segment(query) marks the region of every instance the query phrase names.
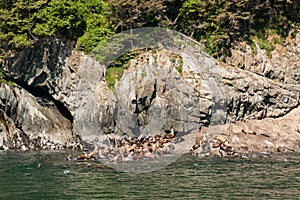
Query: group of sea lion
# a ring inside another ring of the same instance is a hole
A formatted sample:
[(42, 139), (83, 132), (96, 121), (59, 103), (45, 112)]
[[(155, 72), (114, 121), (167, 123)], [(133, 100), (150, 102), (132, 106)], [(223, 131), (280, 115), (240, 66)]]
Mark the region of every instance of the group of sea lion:
[[(114, 140), (110, 145), (102, 146), (99, 147), (97, 145), (92, 152), (88, 153), (85, 152), (81, 155), (77, 156), (76, 160), (109, 160), (112, 162), (120, 162), (133, 160), (148, 159), (152, 159), (164, 154), (171, 154), (175, 148), (174, 143), (178, 140), (175, 137), (175, 133), (173, 129), (166, 134), (162, 135), (157, 135), (139, 138), (132, 138), (122, 137), (118, 139), (114, 139)], [(69, 160), (70, 155), (65, 158), (65, 160)]]
[(216, 140), (216, 141), (213, 146), (213, 148), (219, 148), (219, 153), (220, 151), (221, 156), (225, 156), (223, 154), (224, 151), (227, 155), (235, 155), (236, 153), (234, 149), (229, 143), (229, 141), (222, 136), (221, 135), (217, 135), (214, 137)]
[[(213, 139), (207, 136), (207, 129), (204, 129), (202, 135), (196, 135), (195, 134), (193, 143), (191, 147), (190, 152), (192, 155), (198, 155), (202, 153), (204, 154), (208, 153), (211, 155), (218, 155), (213, 153), (216, 151), (212, 151), (211, 147), (217, 149), (220, 156), (235, 156), (238, 154), (237, 153), (232, 145), (230, 144), (228, 139), (221, 135), (215, 135)], [(199, 131), (200, 133), (201, 129), (200, 127)]]

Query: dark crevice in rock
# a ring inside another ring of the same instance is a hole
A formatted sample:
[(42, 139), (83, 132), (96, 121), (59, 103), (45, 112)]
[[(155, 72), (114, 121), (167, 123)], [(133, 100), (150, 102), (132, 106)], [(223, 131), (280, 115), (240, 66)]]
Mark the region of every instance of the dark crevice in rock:
[(154, 86), (153, 92), (150, 99), (150, 105), (154, 99), (155, 99), (157, 94), (156, 95), (157, 91), (157, 80), (155, 79), (154, 85), (153, 88)]
[(44, 82), (47, 78), (47, 73), (45, 72), (43, 72), (35, 78), (32, 84), (33, 85), (38, 85), (40, 83)]
[(65, 105), (61, 102), (55, 99), (49, 94), (47, 90), (41, 87), (37, 87), (30, 85), (29, 85), (22, 81), (18, 80), (14, 80), (14, 82), (15, 82), (34, 96), (37, 97), (40, 101), (40, 103), (45, 105), (46, 103), (50, 101), (51, 102), (55, 105), (60, 113), (67, 119), (72, 123), (73, 123), (73, 117), (71, 113)]

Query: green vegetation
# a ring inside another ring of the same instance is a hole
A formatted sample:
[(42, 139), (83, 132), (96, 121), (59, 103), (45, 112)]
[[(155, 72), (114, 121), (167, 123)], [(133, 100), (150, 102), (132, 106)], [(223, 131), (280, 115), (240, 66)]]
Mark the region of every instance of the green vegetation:
[(112, 25), (108, 17), (110, 12), (110, 8), (109, 3), (105, 1), (91, 0), (77, 1), (79, 0), (25, 0), (6, 0), (0, 2), (0, 55), (3, 56), (19, 49), (20, 48), (31, 45), (43, 37), (57, 35), (63, 35), (72, 39), (78, 39), (78, 49), (83, 50), (90, 51), (97, 43), (113, 33)]
[(13, 85), (16, 84), (12, 81), (8, 80), (8, 78), (7, 78), (5, 73), (0, 69), (0, 83), (4, 83), (8, 85)]
[[(107, 37), (126, 30), (146, 26), (157, 26), (169, 28), (183, 33), (195, 39), (204, 45), (206, 51), (214, 57), (223, 60), (230, 54), (230, 50), (238, 41), (247, 41), (255, 51), (255, 43), (267, 51), (270, 56), (276, 44), (281, 44), (289, 33), (295, 34), (300, 27), (300, 0), (270, 0), (264, 1), (256, 0), (183, 0), (85, 0), (4, 0), (0, 2), (0, 59), (6, 58), (26, 46), (32, 46), (42, 38), (51, 36), (62, 37), (77, 41), (77, 50), (89, 53), (100, 43), (105, 43)], [(130, 58), (124, 58), (113, 64), (107, 75), (110, 86), (114, 85), (114, 81), (123, 71), (116, 68), (126, 69), (124, 63)], [(178, 71), (182, 74), (182, 67), (178, 67)]]
[[(254, 1), (243, 0), (239, 1), (229, 0), (210, 1), (202, 0), (188, 0), (183, 2), (179, 14), (180, 16), (177, 21), (179, 31), (191, 36), (204, 43), (208, 52), (215, 57), (222, 59), (229, 55), (230, 55), (230, 49), (239, 41), (247, 41), (250, 43), (255, 42), (252, 38), (257, 38), (262, 48), (266, 48), (267, 51), (271, 51), (274, 44), (268, 41), (268, 36), (269, 30), (274, 30), (273, 34), (285, 38), (289, 32), (299, 25), (300, 1), (295, 1), (281, 0), (266, 1), (252, 0)], [(261, 34), (260, 36), (256, 34)]]
[(183, 61), (181, 57), (179, 58), (181, 59), (179, 59), (177, 68), (176, 68), (180, 75), (183, 76)]
[(291, 0), (271, 0), (265, 1), (255, 0), (251, 1), (247, 0), (238, 1), (234, 0), (144, 0), (135, 0), (131, 1), (125, 0), (35, 0), (5, 0), (0, 2), (0, 55), (4, 56), (25, 46), (30, 46), (43, 37), (56, 35), (69, 37), (77, 40), (77, 50), (89, 52), (100, 42), (109, 36), (122, 31), (143, 26), (160, 26), (177, 30), (203, 43), (206, 49), (212, 56), (222, 59), (230, 54), (230, 49), (239, 41), (258, 42), (260, 46), (270, 52), (276, 42), (269, 40), (270, 33), (279, 37), (278, 41), (283, 40), (291, 30), (297, 30), (300, 26), (300, 2)]
[(255, 36), (252, 36), (251, 39), (253, 45), (251, 47), (255, 54), (256, 52), (256, 48), (254, 45), (255, 43), (258, 44), (261, 49), (265, 49), (267, 53), (268, 56), (271, 57), (271, 52), (275, 49), (275, 45), (278, 44), (280, 45), (283, 44), (284, 40), (282, 36), (278, 35), (278, 33), (273, 29), (268, 29), (270, 30), (266, 30), (264, 33), (260, 32), (256, 33)]
[(181, 76), (184, 75), (182, 74), (183, 72), (182, 66), (179, 66), (175, 68), (177, 69), (177, 70)]
[(147, 76), (146, 70), (145, 72), (144, 70), (141, 74), (141, 77), (144, 78)]
[(113, 90), (116, 82), (118, 79), (119, 81), (123, 74), (125, 69), (127, 69), (130, 65), (130, 60), (131, 60), (137, 56), (139, 51), (133, 51), (125, 54), (124, 54), (112, 62), (108, 67), (106, 73), (106, 81), (109, 88)]
[(110, 89), (114, 89), (116, 81), (121, 79), (120, 78), (122, 77), (124, 70), (123, 68), (115, 67), (110, 67), (112, 68), (108, 68), (106, 72), (106, 82), (108, 86)]
[(170, 61), (174, 63), (175, 61), (176, 63), (176, 57), (174, 56), (173, 55), (170, 59)]
[(171, 56), (170, 61), (175, 64), (175, 66), (177, 70), (182, 77), (183, 73), (182, 75), (183, 71), (183, 59), (180, 55), (176, 54), (173, 53)]

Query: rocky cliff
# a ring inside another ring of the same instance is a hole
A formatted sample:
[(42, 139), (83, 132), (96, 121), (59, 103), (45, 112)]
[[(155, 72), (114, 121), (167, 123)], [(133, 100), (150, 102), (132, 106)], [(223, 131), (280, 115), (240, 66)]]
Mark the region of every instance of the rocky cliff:
[(256, 53), (252, 50), (250, 46), (244, 43), (240, 43), (232, 52), (232, 56), (228, 58), (226, 62), (231, 65), (245, 70), (250, 71), (259, 75), (265, 77), (274, 81), (294, 85), (298, 85), (300, 82), (300, 70), (299, 66), (300, 58), (299, 59), (300, 51), (300, 34), (299, 33), (293, 38), (290, 34), (282, 45), (276, 45), (275, 48), (271, 53), (271, 55), (267, 55), (267, 52), (256, 45), (257, 52)]
[[(123, 75), (117, 82), (114, 90), (109, 89), (105, 81), (106, 68), (93, 58), (82, 53), (74, 51), (75, 43), (64, 38), (50, 38), (38, 41), (33, 48), (27, 48), (2, 62), (1, 67), (15, 83), (15, 85), (0, 84), (0, 144), (1, 148), (20, 148), (24, 149), (53, 148), (65, 148), (75, 143), (74, 138), (78, 135), (87, 141), (94, 141), (116, 135), (144, 136), (167, 132), (172, 129), (180, 135), (189, 134), (200, 127), (224, 127), (205, 136), (206, 141), (195, 149), (198, 153), (205, 152), (204, 146), (210, 146), (212, 150), (216, 135), (228, 135), (248, 134), (249, 129), (245, 128), (247, 124), (257, 123), (267, 127), (276, 124), (281, 127), (288, 126), (292, 123), (296, 123), (298, 112), (294, 111), (300, 104), (299, 69), (299, 43), (299, 33), (296, 38), (287, 41), (284, 47), (278, 47), (272, 53), (272, 58), (267, 57), (265, 52), (259, 49), (256, 55), (248, 47), (241, 45), (225, 63), (221, 63), (211, 58), (204, 52), (194, 50), (202, 48), (195, 41), (192, 48), (186, 48), (182, 51), (173, 52), (169, 50), (144, 51), (131, 61), (129, 68), (124, 71)], [(265, 137), (272, 138), (272, 151), (279, 148), (275, 141), (283, 135), (286, 139), (290, 134), (284, 129), (279, 133), (270, 133), (260, 132), (258, 127), (250, 127), (250, 141), (252, 137)], [(288, 149), (299, 150), (299, 146), (295, 145), (299, 139), (296, 127), (292, 138), (284, 146), (282, 138), (280, 145)], [(240, 121), (248, 121), (233, 131), (229, 131)], [(281, 117), (289, 113), (289, 120), (282, 118), (285, 122), (279, 122)], [(243, 142), (244, 146), (255, 145), (250, 142)], [(267, 118), (268, 126), (261, 120)], [(236, 139), (230, 143), (242, 141)], [(202, 131), (199, 137), (204, 137)], [(259, 152), (263, 149), (256, 147)], [(251, 135), (253, 130), (256, 134)]]

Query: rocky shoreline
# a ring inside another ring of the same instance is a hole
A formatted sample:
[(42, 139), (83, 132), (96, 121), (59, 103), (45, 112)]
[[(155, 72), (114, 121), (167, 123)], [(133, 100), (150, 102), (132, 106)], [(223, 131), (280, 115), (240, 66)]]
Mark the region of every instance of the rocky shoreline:
[[(267, 57), (264, 50), (258, 48), (255, 56), (247, 46), (241, 45), (225, 63), (220, 63), (201, 50), (198, 43), (191, 41), (194, 45), (176, 53), (164, 50), (151, 50), (143, 52), (133, 59), (121, 78), (116, 81), (115, 91), (110, 90), (106, 83), (107, 68), (82, 52), (74, 51), (76, 42), (61, 38), (48, 38), (37, 42), (35, 48), (27, 48), (0, 62), (0, 67), (15, 84), (0, 83), (0, 150), (19, 149), (23, 151), (34, 150), (57, 150), (64, 149), (87, 150), (84, 144), (93, 133), (101, 138), (111, 134), (135, 133), (144, 134), (138, 139), (150, 137), (160, 127), (162, 131), (169, 131), (173, 128), (175, 133), (187, 131), (194, 140), (189, 144), (167, 142), (162, 149), (169, 144), (182, 153), (197, 155), (231, 156), (249, 154), (253, 152), (300, 152), (300, 134), (299, 120), (300, 90), (299, 68), (300, 33), (296, 37), (286, 42), (283, 47), (277, 47), (272, 53), (272, 58)], [(126, 152), (125, 145), (130, 145), (130, 149), (136, 141), (122, 144), (122, 151), (128, 153), (133, 151), (134, 157), (139, 154), (140, 144), (136, 144), (136, 149)], [(141, 151), (154, 151), (147, 146)], [(157, 107), (162, 112), (155, 116)], [(113, 147), (104, 151), (113, 151)], [(116, 156), (107, 156), (112, 160)], [(165, 140), (164, 136), (160, 135), (160, 139)], [(284, 73), (279, 73), (282, 67)], [(154, 155), (143, 153), (150, 157)], [(131, 139), (137, 136), (130, 135)], [(91, 135), (86, 134), (90, 131)]]
[[(263, 153), (270, 154), (279, 153), (300, 152), (300, 106), (288, 114), (282, 117), (275, 119), (269, 118), (261, 120), (250, 120), (246, 122), (238, 122), (229, 124), (213, 126), (208, 128), (204, 127), (198, 130), (194, 130), (191, 135), (194, 137), (190, 145), (183, 145), (183, 148), (181, 142), (185, 138), (173, 136), (170, 143), (164, 140), (167, 138), (159, 138), (163, 141), (158, 140), (161, 154), (175, 153), (177, 149), (181, 147), (181, 153), (197, 156), (239, 157), (251, 157), (251, 155)], [(130, 152), (136, 153), (133, 159), (152, 158), (156, 158), (155, 154), (142, 154), (143, 149), (139, 149), (140, 146), (136, 145), (140, 140), (131, 141), (131, 142), (121, 145), (124, 149), (121, 152), (129, 153)], [(120, 151), (116, 149), (110, 148), (100, 150), (98, 149), (100, 159), (107, 158), (107, 151)], [(124, 155), (116, 153), (114, 156), (109, 158), (113, 161), (124, 161)], [(165, 151), (165, 146), (161, 144), (166, 144), (171, 145), (172, 152), (171, 150)], [(140, 145), (146, 144), (148, 145), (147, 141), (150, 141), (154, 138), (147, 138), (143, 144), (141, 141)], [(148, 147), (146, 152), (156, 153), (155, 151), (149, 150)], [(89, 159), (89, 157), (80, 157), (83, 159)], [(175, 144), (171, 141), (177, 141)]]
[[(251, 120), (247, 121), (201, 128), (193, 131), (190, 135), (194, 137), (189, 145), (183, 144), (184, 137), (175, 135), (174, 130), (167, 131), (164, 135), (157, 135), (138, 138), (132, 138), (127, 136), (111, 138), (101, 146), (97, 146), (93, 149), (88, 149), (80, 136), (76, 136), (64, 144), (55, 143), (45, 134), (35, 139), (31, 140), (25, 135), (15, 134), (10, 144), (3, 140), (0, 149), (4, 151), (17, 149), (22, 151), (37, 150), (72, 150), (83, 151), (84, 153), (74, 157), (68, 156), (64, 159), (89, 160), (108, 160), (112, 162), (121, 162), (135, 160), (150, 159), (154, 159), (162, 155), (179, 153), (197, 156), (239, 157), (250, 157), (254, 154), (265, 153), (270, 154), (277, 153), (300, 152), (300, 118), (300, 108), (293, 109), (293, 111), (282, 117), (274, 119), (270, 118), (259, 120)], [(180, 151), (176, 151), (179, 147)]]
[[(299, 107), (282, 117), (274, 119), (272, 118), (268, 118), (260, 120), (251, 120), (244, 122), (239, 122), (211, 127), (209, 128), (205, 128), (195, 134), (196, 142), (199, 146), (193, 153), (196, 155), (207, 152), (213, 155), (229, 155), (233, 152), (230, 151), (231, 147), (234, 151), (234, 152), (240, 155), (248, 155), (254, 152), (276, 153), (277, 152), (300, 152), (300, 126), (299, 122), (300, 118), (300, 109)], [(216, 137), (220, 137), (223, 144), (227, 143), (230, 148), (228, 150), (224, 149), (220, 146), (217, 148), (211, 148), (216, 140)], [(205, 137), (206, 139), (206, 143), (201, 143)], [(205, 145), (211, 143), (208, 149)]]
[(3, 139), (0, 144), (0, 151), (18, 150), (23, 151), (35, 151), (44, 150), (48, 151), (48, 150), (52, 151), (59, 150), (87, 150), (80, 136), (78, 135), (71, 139), (65, 143), (58, 143), (52, 140), (46, 134), (36, 137), (38, 138), (31, 139), (26, 135), (23, 133), (18, 133), (13, 135), (13, 138), (9, 141), (7, 141)]

